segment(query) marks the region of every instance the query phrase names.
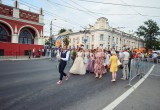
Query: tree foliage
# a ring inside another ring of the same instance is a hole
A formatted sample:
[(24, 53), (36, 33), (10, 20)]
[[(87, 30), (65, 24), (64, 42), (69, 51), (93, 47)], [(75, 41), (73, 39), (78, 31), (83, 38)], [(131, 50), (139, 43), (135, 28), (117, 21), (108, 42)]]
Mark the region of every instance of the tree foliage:
[(62, 33), (67, 31), (67, 30), (63, 28), (64, 29), (60, 29), (58, 34)]
[(70, 42), (69, 36), (64, 36), (63, 38), (63, 42), (64, 46), (68, 47), (68, 46)]
[(50, 40), (48, 39), (49, 40), (45, 40), (45, 45), (50, 45)]
[[(62, 33), (67, 31), (67, 29), (63, 28), (61, 29), (60, 29), (58, 34)], [(68, 29), (69, 32), (73, 32), (72, 29)]]
[(72, 29), (70, 29), (67, 31), (73, 32)]
[(157, 33), (159, 32), (159, 28), (157, 24), (157, 23), (152, 20), (147, 20), (149, 21), (145, 21), (144, 24), (145, 25), (139, 26), (139, 27), (136, 33), (140, 38), (140, 36), (144, 37), (145, 42), (146, 44), (146, 48), (149, 49), (154, 49), (156, 47), (158, 38)]

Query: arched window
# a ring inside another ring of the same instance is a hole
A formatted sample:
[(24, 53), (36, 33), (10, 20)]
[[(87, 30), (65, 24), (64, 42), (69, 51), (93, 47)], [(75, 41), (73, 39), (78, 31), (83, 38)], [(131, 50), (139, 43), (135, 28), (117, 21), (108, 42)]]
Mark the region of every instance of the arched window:
[(20, 32), (19, 39), (19, 43), (26, 44), (32, 44), (32, 35), (30, 31), (28, 30), (23, 30)]
[(8, 34), (4, 27), (3, 28), (0, 24), (0, 41), (7, 42), (8, 42)]

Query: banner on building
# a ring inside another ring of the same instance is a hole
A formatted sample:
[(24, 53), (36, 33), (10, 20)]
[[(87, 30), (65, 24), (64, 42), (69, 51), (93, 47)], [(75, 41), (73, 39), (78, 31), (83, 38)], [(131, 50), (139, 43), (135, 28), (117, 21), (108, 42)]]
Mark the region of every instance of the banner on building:
[(62, 40), (62, 36), (58, 36), (56, 39), (56, 48), (59, 48), (61, 46)]

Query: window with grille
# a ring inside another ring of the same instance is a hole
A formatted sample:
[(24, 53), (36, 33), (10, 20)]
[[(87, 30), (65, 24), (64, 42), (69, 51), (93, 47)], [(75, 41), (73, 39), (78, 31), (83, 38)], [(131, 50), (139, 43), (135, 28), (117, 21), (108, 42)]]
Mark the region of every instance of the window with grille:
[(104, 35), (102, 34), (100, 34), (100, 41), (103, 41), (104, 37), (103, 39)]
[(19, 39), (19, 43), (26, 44), (32, 44), (32, 35), (30, 31), (28, 30), (23, 30), (20, 32)]
[(6, 30), (0, 25), (0, 41), (7, 42), (8, 42), (8, 34)]

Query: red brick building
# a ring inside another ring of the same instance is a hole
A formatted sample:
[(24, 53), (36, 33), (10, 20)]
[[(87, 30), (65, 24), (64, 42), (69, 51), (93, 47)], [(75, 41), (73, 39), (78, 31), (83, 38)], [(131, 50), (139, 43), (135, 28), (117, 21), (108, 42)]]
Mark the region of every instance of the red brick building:
[(0, 0), (1, 4), (0, 2), (0, 56), (13, 56), (17, 54), (18, 55), (24, 55), (28, 54), (28, 50), (32, 50), (34, 47), (36, 52), (39, 50), (37, 49), (42, 49), (43, 47), (43, 29), (44, 23), (43, 18), (44, 18), (43, 14), (43, 10), (41, 8), (39, 14), (24, 10), (21, 9), (20, 10), (18, 5), (19, 5), (17, 0), (15, 2), (13, 7), (2, 4), (1, 0)]

